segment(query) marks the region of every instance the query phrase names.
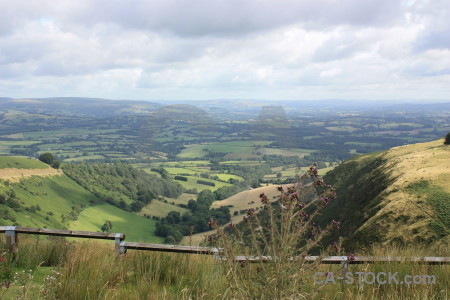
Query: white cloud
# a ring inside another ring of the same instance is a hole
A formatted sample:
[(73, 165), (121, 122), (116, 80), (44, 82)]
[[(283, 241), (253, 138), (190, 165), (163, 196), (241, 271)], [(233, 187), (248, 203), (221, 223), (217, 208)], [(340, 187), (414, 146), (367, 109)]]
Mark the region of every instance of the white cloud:
[(14, 1), (0, 1), (0, 96), (89, 96), (117, 98), (164, 99), (252, 98), (284, 99), (323, 98), (377, 98), (414, 97), (449, 98), (448, 77), (450, 73), (449, 7), (445, 0), (428, 1), (354, 0), (295, 1), (291, 0), (202, 0), (104, 1), (100, 0), (60, 1), (39, 0), (33, 1), (18, 0)]

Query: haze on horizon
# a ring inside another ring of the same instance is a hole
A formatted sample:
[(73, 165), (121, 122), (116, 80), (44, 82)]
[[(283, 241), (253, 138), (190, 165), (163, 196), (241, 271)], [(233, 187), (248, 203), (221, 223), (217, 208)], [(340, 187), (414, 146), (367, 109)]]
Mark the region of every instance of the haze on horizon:
[(50, 97), (54, 96), (160, 100), (249, 99), (288, 100), (299, 99), (427, 99), (450, 100), (450, 7), (447, 1), (340, 0), (306, 1), (282, 0), (225, 0), (195, 1), (157, 0), (113, 1), (88, 0), (72, 1), (28, 0), (0, 1), (0, 97)]

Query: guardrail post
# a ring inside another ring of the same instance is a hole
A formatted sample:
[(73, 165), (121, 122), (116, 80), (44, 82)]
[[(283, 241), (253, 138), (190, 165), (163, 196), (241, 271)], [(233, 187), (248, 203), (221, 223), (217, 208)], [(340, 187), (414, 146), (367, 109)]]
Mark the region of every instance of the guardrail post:
[(14, 226), (7, 226), (5, 231), (6, 237), (6, 245), (8, 250), (12, 253), (14, 261), (17, 257), (18, 253), (18, 235), (15, 230), (16, 230), (16, 227)]
[(221, 256), (219, 254), (220, 252), (218, 248), (214, 248), (213, 250), (214, 256), (213, 256), (215, 260), (219, 261), (221, 258)]
[(123, 240), (123, 235), (120, 233), (116, 233), (115, 238), (115, 252), (118, 254), (122, 253), (120, 251), (120, 245)]
[(344, 280), (346, 277), (346, 273), (348, 272), (348, 268), (349, 262), (347, 258), (345, 256), (346, 260), (341, 262), (342, 272), (341, 289), (343, 291), (345, 291)]
[(121, 243), (120, 241), (119, 248), (119, 254), (123, 255), (127, 252), (126, 245), (124, 241), (122, 241)]

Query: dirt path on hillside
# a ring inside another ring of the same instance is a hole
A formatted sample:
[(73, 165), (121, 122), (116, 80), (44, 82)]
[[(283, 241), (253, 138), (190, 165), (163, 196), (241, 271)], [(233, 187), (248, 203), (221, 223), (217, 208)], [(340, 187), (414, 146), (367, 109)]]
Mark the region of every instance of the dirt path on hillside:
[(6, 179), (14, 181), (18, 181), (20, 178), (34, 176), (51, 176), (63, 174), (62, 170), (57, 170), (52, 168), (38, 169), (22, 169), (10, 168), (6, 168), (4, 169), (0, 169), (0, 179)]

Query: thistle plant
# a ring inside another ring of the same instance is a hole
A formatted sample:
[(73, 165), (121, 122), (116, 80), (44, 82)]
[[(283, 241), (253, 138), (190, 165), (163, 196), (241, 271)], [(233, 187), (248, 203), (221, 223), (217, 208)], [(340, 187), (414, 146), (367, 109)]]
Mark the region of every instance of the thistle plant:
[(209, 237), (210, 242), (222, 249), (221, 259), (230, 287), (228, 291), (231, 297), (258, 299), (278, 299), (310, 297), (312, 293), (309, 276), (311, 268), (316, 268), (318, 261), (314, 263), (306, 259), (313, 249), (318, 248), (323, 237), (333, 229), (339, 227), (339, 222), (334, 221), (323, 228), (314, 223), (315, 216), (320, 213), (321, 209), (336, 197), (334, 188), (326, 184), (323, 179), (318, 176), (316, 165), (312, 165), (306, 173), (298, 177), (297, 182), (289, 186), (278, 186), (279, 195), (276, 200), (272, 202), (263, 192), (259, 197), (264, 209), (259, 213), (252, 209), (248, 210), (242, 223), (238, 225), (231, 224), (224, 229), (211, 219), (210, 226), (216, 229), (217, 233)]

